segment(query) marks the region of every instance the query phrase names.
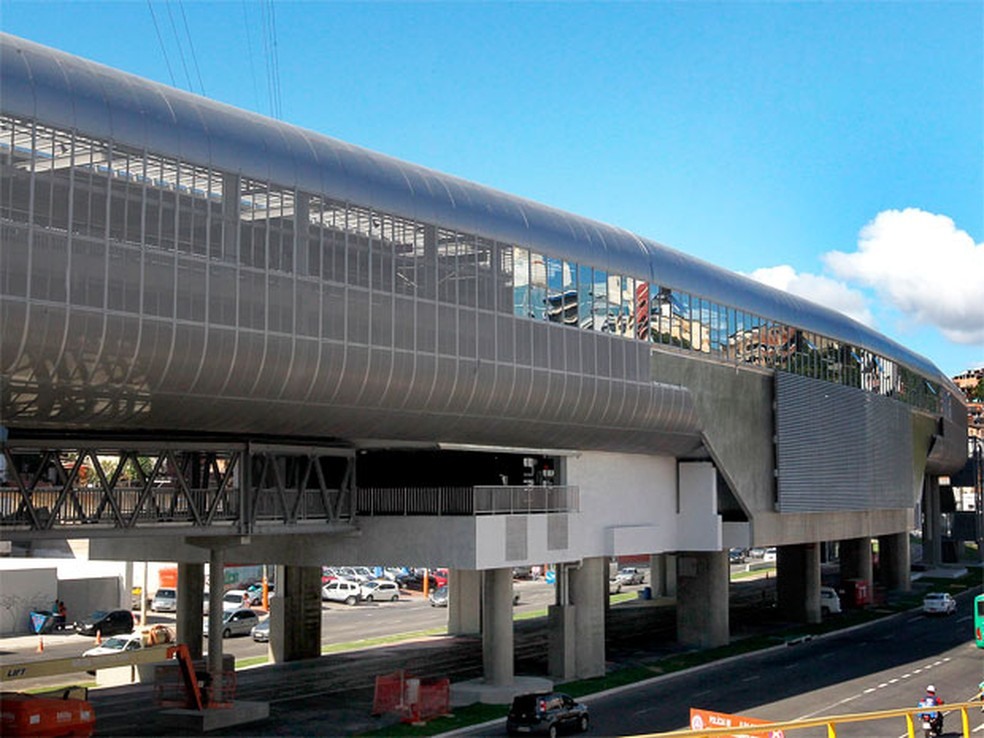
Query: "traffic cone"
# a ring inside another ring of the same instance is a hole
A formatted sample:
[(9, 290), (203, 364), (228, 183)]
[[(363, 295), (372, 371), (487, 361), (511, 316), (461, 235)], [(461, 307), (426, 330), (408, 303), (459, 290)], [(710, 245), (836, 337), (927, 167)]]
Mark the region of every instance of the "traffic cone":
[(39, 640), (38, 645), (36, 649), (36, 653), (43, 653), (44, 651), (44, 646), (43, 637), (39, 635)]
[(95, 642), (97, 646), (102, 644), (102, 641), (101, 630), (97, 630)]

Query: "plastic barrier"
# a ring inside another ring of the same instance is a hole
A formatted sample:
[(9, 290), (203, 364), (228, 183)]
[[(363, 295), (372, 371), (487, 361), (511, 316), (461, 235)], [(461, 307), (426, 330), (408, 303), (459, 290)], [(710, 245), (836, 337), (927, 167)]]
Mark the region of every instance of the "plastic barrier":
[(398, 671), (376, 677), (372, 715), (376, 716), (389, 712), (400, 713), (402, 722), (417, 723), (450, 713), (450, 681), (446, 678), (418, 678), (406, 675), (403, 671)]
[(91, 704), (84, 700), (55, 698), (16, 693), (2, 693), (0, 697), (0, 733), (4, 736), (29, 736), (41, 738), (60, 736), (74, 736), (85, 738), (93, 734), (95, 726), (95, 715)]

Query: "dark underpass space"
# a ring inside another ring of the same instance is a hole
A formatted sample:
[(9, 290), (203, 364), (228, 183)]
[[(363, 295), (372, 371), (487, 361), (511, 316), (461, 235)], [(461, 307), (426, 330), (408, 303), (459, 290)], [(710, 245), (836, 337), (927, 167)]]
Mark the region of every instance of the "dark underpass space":
[(362, 450), (357, 455), (356, 478), (359, 487), (363, 488), (504, 486), (535, 485), (560, 483), (556, 480), (557, 460), (551, 457), (532, 455), (439, 450)]

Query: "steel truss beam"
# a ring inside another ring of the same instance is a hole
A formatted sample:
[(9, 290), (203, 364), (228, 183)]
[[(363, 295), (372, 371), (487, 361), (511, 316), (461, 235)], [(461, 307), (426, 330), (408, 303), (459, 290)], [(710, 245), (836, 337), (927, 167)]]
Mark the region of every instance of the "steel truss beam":
[(355, 451), (329, 447), (239, 443), (147, 442), (59, 440), (10, 440), (0, 446), (0, 533), (4, 538), (93, 537), (140, 529), (148, 533), (182, 530), (247, 535), (262, 527), (264, 531), (307, 523), (347, 524), (352, 521)]

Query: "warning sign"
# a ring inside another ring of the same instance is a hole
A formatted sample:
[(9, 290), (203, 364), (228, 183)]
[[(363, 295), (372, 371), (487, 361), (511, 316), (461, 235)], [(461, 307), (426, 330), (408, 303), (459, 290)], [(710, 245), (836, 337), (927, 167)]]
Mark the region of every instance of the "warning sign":
[[(760, 725), (767, 725), (770, 721), (694, 708), (690, 709), (690, 726), (692, 730), (733, 727), (738, 728), (750, 727)], [(783, 730), (768, 730), (763, 732), (751, 733), (733, 733), (731, 738), (784, 738)]]

